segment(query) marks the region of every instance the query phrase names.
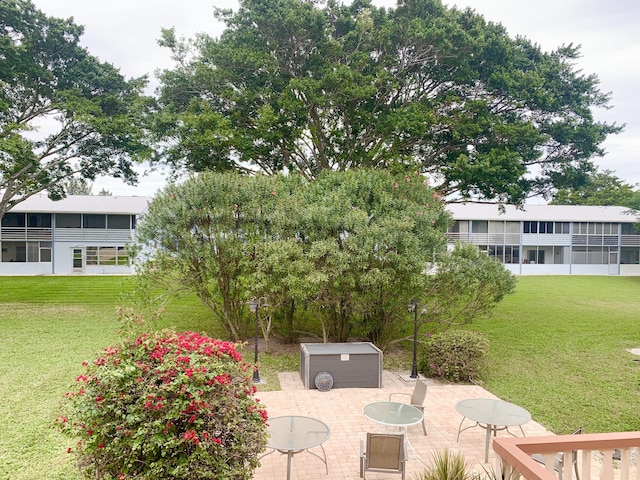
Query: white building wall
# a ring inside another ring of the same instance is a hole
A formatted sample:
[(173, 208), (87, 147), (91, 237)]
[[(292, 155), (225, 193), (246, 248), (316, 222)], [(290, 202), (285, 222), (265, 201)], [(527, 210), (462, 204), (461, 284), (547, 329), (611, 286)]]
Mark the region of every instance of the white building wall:
[(640, 276), (640, 265), (623, 264), (621, 265), (620, 266), (620, 273), (618, 273), (622, 276)]

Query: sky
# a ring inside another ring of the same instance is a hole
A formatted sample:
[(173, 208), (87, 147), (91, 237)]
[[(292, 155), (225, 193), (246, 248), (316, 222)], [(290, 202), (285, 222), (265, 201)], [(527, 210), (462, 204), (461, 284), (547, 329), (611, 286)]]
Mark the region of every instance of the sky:
[[(534, 2), (522, 0), (443, 0), (446, 5), (473, 9), (488, 21), (502, 24), (511, 36), (523, 36), (540, 45), (544, 51), (551, 51), (564, 44), (580, 45), (582, 56), (575, 66), (585, 74), (596, 74), (600, 81), (600, 91), (611, 92), (611, 109), (594, 111), (596, 120), (625, 125), (624, 132), (609, 137), (603, 145), (607, 155), (595, 160), (599, 168), (613, 170), (614, 174), (630, 184), (640, 184), (640, 49), (640, 3), (635, 0), (539, 0)], [(80, 43), (99, 59), (114, 64), (126, 78), (148, 75), (150, 80), (149, 93), (158, 85), (154, 75), (155, 70), (173, 67), (168, 50), (157, 45), (161, 28), (175, 28), (177, 35), (191, 38), (199, 31), (216, 37), (225, 27), (213, 18), (213, 7), (237, 8), (237, 0), (111, 0), (107, 2), (80, 0), (32, 0), (37, 7), (50, 16), (66, 18), (73, 17), (75, 22), (86, 27)], [(164, 186), (164, 177), (160, 171), (141, 177), (138, 186), (132, 187), (110, 178), (99, 178), (94, 182), (93, 191), (97, 193), (104, 188), (115, 195), (153, 195)], [(374, 5), (394, 7), (397, 0), (374, 0)]]

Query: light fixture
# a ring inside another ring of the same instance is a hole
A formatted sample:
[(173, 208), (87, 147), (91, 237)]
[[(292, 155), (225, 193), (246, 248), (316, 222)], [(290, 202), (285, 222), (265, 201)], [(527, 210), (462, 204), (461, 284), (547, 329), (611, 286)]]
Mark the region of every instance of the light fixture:
[(261, 307), (265, 308), (269, 307), (266, 297), (253, 297), (251, 301), (248, 302), (251, 313), (255, 313), (255, 326), (254, 349), (254, 370), (252, 379), (254, 383), (261, 383), (259, 374), (258, 361), (258, 348), (259, 326), (259, 311)]

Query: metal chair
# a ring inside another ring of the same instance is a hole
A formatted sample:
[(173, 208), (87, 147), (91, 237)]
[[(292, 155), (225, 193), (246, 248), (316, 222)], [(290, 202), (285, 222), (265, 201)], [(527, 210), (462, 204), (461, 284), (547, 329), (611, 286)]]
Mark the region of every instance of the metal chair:
[(421, 380), (417, 379), (416, 378), (414, 390), (411, 394), (402, 392), (394, 392), (389, 395), (389, 401), (392, 401), (392, 397), (399, 395), (410, 397), (409, 403), (413, 406), (417, 408), (423, 413), (422, 426), (425, 437), (427, 434), (424, 418), (424, 402), (426, 397), (427, 391), (427, 384)]
[(406, 447), (404, 434), (395, 434), (367, 433), (366, 444), (366, 450), (362, 439), (360, 442), (360, 477), (366, 479), (365, 475), (367, 471), (401, 474), (403, 480), (405, 479), (405, 463), (408, 458)]
[[(559, 480), (563, 480), (563, 474), (565, 466), (565, 457), (562, 452), (555, 455), (554, 460), (554, 469), (558, 474)], [(575, 476), (576, 480), (580, 480), (579, 472), (578, 467), (578, 456), (577, 451), (571, 451), (571, 460), (575, 472)], [(535, 454), (531, 456), (534, 460), (542, 465), (546, 465), (545, 457), (539, 454)], [(571, 433), (572, 435), (579, 434), (583, 433), (583, 427), (578, 428), (578, 429)]]

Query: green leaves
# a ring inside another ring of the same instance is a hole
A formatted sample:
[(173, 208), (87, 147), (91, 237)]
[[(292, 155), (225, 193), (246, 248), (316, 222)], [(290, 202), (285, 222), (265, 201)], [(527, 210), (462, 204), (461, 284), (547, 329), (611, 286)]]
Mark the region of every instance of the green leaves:
[(63, 431), (79, 440), (73, 451), (86, 478), (116, 478), (127, 477), (151, 479), (216, 478), (251, 479), (258, 462), (258, 455), (266, 445), (266, 412), (254, 397), (255, 389), (247, 375), (247, 369), (234, 345), (191, 332), (164, 331), (125, 339), (121, 346), (106, 348), (94, 362), (85, 364), (85, 374), (78, 376), (65, 405), (68, 411), (57, 420)]
[(231, 339), (242, 339), (251, 333), (252, 319), (248, 316), (247, 299), (266, 296), (277, 321), (274, 328), (287, 337), (296, 333), (295, 317), (314, 317), (323, 324), (324, 336), (342, 342), (352, 335), (364, 335), (382, 343), (389, 341), (405, 321), (404, 306), (413, 296), (420, 296), (425, 280), (423, 273), (435, 256), (446, 248), (444, 233), (449, 220), (442, 203), (419, 174), (394, 176), (386, 172), (361, 169), (344, 172), (324, 172), (312, 183), (298, 175), (244, 177), (237, 174), (203, 173), (178, 186), (169, 187), (154, 199), (144, 220), (137, 229), (138, 251), (149, 254), (137, 256), (137, 273), (149, 284), (174, 292), (184, 289), (195, 292), (224, 327)]
[[(175, 69), (163, 72), (159, 111), (172, 113), (166, 122), (174, 125), (162, 139), (176, 142), (160, 156), (171, 165), (193, 171), (238, 169), (251, 165), (268, 174), (284, 171), (298, 171), (308, 178), (317, 178), (322, 171), (354, 168), (415, 169), (435, 175), (439, 181), (432, 186), (445, 195), (474, 200), (493, 199), (520, 204), (527, 196), (550, 193), (563, 176), (589, 165), (593, 156), (602, 154), (600, 147), (607, 135), (620, 131), (619, 126), (593, 121), (591, 108), (607, 106), (610, 98), (598, 90), (597, 77), (575, 71), (572, 62), (580, 52), (570, 44), (547, 54), (526, 38), (510, 38), (502, 26), (489, 23), (473, 11), (444, 7), (439, 0), (406, 1), (391, 9), (377, 8), (367, 0), (346, 5), (329, 1), (324, 7), (308, 0), (243, 0), (237, 12), (218, 12), (228, 28), (216, 39), (202, 35), (195, 44), (166, 42), (179, 60)], [(205, 102), (226, 121), (211, 125), (210, 136), (179, 127), (192, 121), (188, 104), (192, 97)], [(469, 174), (456, 168), (462, 158), (473, 171)], [(219, 149), (211, 138), (225, 138), (225, 149)]]
[[(93, 179), (98, 175), (114, 175), (130, 183), (137, 179), (130, 163), (149, 157), (151, 152), (143, 135), (140, 118), (143, 107), (141, 92), (146, 83), (145, 79), (124, 80), (116, 68), (91, 56), (78, 42), (83, 28), (68, 20), (47, 17), (26, 0), (9, 0), (0, 5), (0, 40), (4, 59), (0, 68), (0, 189), (5, 191), (0, 207), (0, 215), (24, 198), (44, 190), (54, 197), (65, 195), (60, 182), (75, 174), (87, 179)], [(47, 127), (42, 133), (34, 134), (45, 118)], [(23, 134), (31, 131), (29, 139)]]

